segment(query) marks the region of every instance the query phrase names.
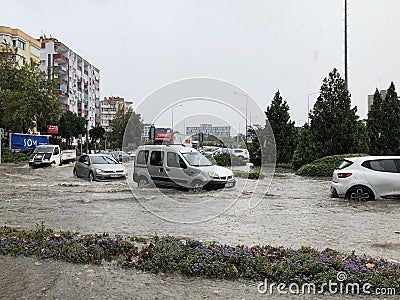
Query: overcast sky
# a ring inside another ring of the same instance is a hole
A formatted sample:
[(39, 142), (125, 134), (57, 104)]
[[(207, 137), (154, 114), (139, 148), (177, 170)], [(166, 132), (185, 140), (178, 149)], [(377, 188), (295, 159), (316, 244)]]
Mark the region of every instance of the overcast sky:
[[(257, 101), (263, 111), (269, 104), (278, 88), (289, 104), (291, 116), (298, 126), (307, 121), (307, 109), (308, 95), (318, 91), (323, 79), (335, 66), (344, 78), (344, 0), (262, 0), (258, 1), (230, 0), (179, 0), (161, 1), (145, 0), (139, 1), (105, 0), (81, 1), (35, 0), (0, 0), (1, 15), (0, 24), (19, 29), (34, 37), (38, 37), (43, 33), (58, 39), (100, 69), (101, 83), (101, 97), (120, 96), (139, 103), (154, 91), (171, 82), (194, 77), (209, 77), (228, 82), (238, 87)], [(360, 118), (367, 118), (367, 94), (373, 94), (375, 88), (387, 89), (391, 81), (400, 89), (400, 42), (398, 33), (400, 26), (400, 0), (348, 0), (348, 44), (349, 88), (352, 95), (352, 104), (357, 106)], [(175, 108), (176, 119), (194, 113), (191, 105)], [(310, 105), (314, 103), (317, 95), (310, 95)]]

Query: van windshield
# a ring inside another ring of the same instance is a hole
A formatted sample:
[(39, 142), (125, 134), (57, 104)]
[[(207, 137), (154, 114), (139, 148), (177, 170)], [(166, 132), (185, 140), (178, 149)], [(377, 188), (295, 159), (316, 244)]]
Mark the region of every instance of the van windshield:
[(36, 147), (33, 153), (53, 153), (53, 151), (54, 147)]
[(188, 153), (183, 153), (183, 155), (184, 157), (191, 166), (195, 166), (199, 167), (206, 166), (212, 166), (213, 164), (204, 156), (201, 153), (197, 152), (190, 152)]

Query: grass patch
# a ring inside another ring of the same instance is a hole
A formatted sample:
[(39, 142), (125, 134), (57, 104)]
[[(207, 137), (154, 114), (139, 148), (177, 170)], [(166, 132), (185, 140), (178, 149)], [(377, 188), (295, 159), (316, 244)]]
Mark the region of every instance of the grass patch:
[(296, 171), (296, 175), (312, 177), (331, 177), (334, 171), (341, 163), (345, 158), (363, 156), (367, 156), (367, 154), (363, 154), (357, 153), (359, 154), (351, 154), (335, 155), (329, 156), (322, 158), (316, 160), (311, 163), (302, 166)]
[(349, 254), (341, 253), (331, 249), (319, 251), (311, 247), (305, 247), (295, 250), (289, 248), (268, 246), (246, 246), (242, 245), (234, 246), (203, 242), (196, 240), (183, 240), (171, 236), (161, 237), (156, 236), (150, 239), (115, 236), (111, 236), (106, 233), (100, 234), (81, 234), (70, 232), (55, 232), (47, 228), (43, 224), (30, 231), (14, 229), (6, 226), (0, 228), (0, 254), (18, 256), (16, 255), (35, 256), (41, 259), (51, 259), (62, 260), (73, 263), (94, 264), (99, 264), (103, 261), (115, 261), (123, 267), (132, 267), (153, 272), (178, 273), (190, 276), (203, 276), (212, 278), (235, 279), (240, 278), (259, 281), (267, 279), (271, 282), (304, 284), (302, 283), (313, 283), (317, 287), (326, 291), (328, 282), (338, 282), (337, 276), (338, 272), (346, 272), (347, 279), (341, 283), (358, 283), (361, 287), (365, 282), (370, 284), (372, 293), (377, 287), (394, 288), (400, 293), (400, 265), (367, 256), (359, 256), (354, 253)]

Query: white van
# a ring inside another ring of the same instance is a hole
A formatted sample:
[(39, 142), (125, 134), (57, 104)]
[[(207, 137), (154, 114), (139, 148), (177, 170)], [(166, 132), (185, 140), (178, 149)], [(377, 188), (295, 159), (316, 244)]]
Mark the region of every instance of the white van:
[(76, 160), (76, 150), (65, 150), (61, 151), (59, 145), (38, 145), (30, 156), (29, 162), (29, 166), (34, 167), (54, 165), (60, 165), (64, 163), (72, 162)]
[(204, 156), (198, 150), (182, 145), (147, 145), (140, 146), (136, 152), (136, 158), (134, 168), (133, 179), (139, 186), (152, 183), (158, 186), (180, 187), (192, 189), (215, 189), (235, 186), (236, 181), (231, 170), (220, 166), (214, 165)]

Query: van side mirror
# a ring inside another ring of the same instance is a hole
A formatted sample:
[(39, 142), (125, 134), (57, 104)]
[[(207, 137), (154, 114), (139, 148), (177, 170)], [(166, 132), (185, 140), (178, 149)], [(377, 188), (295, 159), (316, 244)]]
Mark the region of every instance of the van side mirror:
[(187, 166), (185, 162), (181, 161), (180, 160), (179, 166), (180, 164), (180, 168), (185, 169), (187, 168)]

